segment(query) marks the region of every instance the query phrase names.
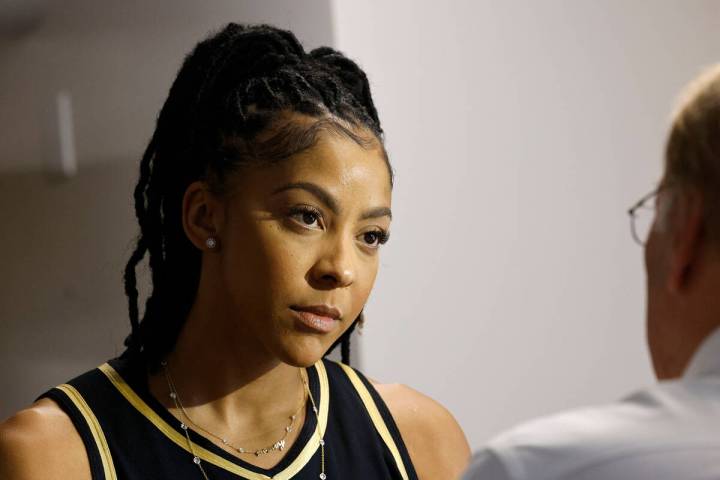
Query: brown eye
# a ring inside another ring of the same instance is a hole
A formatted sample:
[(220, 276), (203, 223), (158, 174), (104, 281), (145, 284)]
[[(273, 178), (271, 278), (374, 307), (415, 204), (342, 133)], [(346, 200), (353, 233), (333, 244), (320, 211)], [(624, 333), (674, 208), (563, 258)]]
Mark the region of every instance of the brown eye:
[(382, 231), (369, 231), (362, 234), (362, 241), (368, 246), (372, 248), (377, 248), (386, 242), (388, 238), (388, 234)]
[(302, 220), (304, 224), (308, 225), (312, 225), (316, 222), (318, 221), (317, 215), (315, 213), (309, 212), (304, 212), (302, 215)]
[(377, 242), (379, 241), (379, 236), (377, 232), (368, 232), (364, 234), (364, 241), (368, 244), (373, 245)]
[(322, 228), (321, 221), (321, 214), (313, 208), (308, 206), (303, 206), (301, 207), (295, 208), (290, 211), (289, 216), (294, 221), (303, 227), (311, 229), (317, 229)]

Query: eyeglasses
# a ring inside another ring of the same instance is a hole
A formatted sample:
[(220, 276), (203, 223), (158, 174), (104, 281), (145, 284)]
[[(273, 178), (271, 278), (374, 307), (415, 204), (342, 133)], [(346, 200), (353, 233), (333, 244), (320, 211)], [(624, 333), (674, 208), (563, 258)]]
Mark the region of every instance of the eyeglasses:
[(653, 201), (660, 191), (660, 188), (657, 188), (644, 196), (631, 207), (628, 211), (630, 218), (632, 235), (635, 242), (642, 246), (646, 244), (654, 219), (655, 202)]

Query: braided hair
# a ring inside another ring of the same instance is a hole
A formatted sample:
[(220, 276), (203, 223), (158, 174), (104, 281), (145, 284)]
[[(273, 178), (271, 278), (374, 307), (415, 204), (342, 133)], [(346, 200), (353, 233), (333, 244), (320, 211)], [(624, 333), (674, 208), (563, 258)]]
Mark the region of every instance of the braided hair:
[[(374, 141), (382, 146), (383, 134), (366, 75), (353, 61), (328, 46), (306, 52), (292, 32), (265, 25), (248, 26), (231, 23), (217, 33), (200, 42), (185, 59), (158, 117), (156, 127), (140, 163), (139, 179), (134, 191), (135, 212), (141, 231), (124, 272), (125, 291), (128, 301), (131, 332), (125, 341), (125, 356), (141, 356), (152, 369), (172, 350), (195, 298), (199, 283), (201, 254), (186, 237), (182, 225), (182, 198), (188, 186), (197, 179), (206, 181), (210, 189), (222, 192), (226, 177), (246, 164), (280, 161), (314, 145), (319, 128), (304, 128), (288, 122), (278, 128), (279, 121), (288, 113), (298, 113), (318, 119), (315, 125), (328, 126), (363, 145), (363, 138), (352, 131), (355, 127), (371, 133)], [(152, 287), (140, 319), (136, 268), (147, 255)], [(362, 312), (328, 352), (340, 344), (342, 361), (349, 364), (351, 332), (362, 319)], [(271, 128), (273, 134), (269, 139), (257, 137)]]

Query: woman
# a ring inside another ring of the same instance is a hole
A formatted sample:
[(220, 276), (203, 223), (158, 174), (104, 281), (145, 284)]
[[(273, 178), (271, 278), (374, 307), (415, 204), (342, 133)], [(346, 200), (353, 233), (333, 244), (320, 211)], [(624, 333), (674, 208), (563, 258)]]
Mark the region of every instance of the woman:
[[(350, 367), (322, 359), (338, 343), (347, 364), (350, 334), (359, 322), (378, 269), (378, 250), (389, 236), (392, 177), (367, 79), (357, 65), (329, 47), (306, 53), (292, 33), (267, 26), (250, 27), (232, 24), (199, 44), (185, 60), (159, 116), (156, 129), (141, 163), (134, 201), (141, 233), (124, 275), (132, 328), (124, 355), (44, 394), (32, 407), (15, 415), (1, 427), (0, 478), (39, 478), (318, 479), (447, 479), (459, 475), (470, 453), (464, 435), (450, 414), (437, 403), (404, 386), (375, 384)], [(153, 288), (140, 321), (135, 270), (147, 254)]]

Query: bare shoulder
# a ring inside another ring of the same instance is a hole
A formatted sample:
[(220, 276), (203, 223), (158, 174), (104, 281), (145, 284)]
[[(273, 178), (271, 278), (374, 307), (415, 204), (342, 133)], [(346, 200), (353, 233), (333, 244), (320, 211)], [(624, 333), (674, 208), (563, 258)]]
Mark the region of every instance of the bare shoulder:
[(0, 480), (31, 480), (63, 477), (61, 478), (90, 479), (90, 468), (84, 446), (80, 437), (68, 416), (52, 400), (42, 399), (29, 408), (22, 410), (0, 424)]
[(433, 479), (442, 478), (453, 479), (459, 477), (469, 463), (470, 449), (464, 433), (453, 415), (443, 406), (431, 398), (407, 386), (400, 384), (383, 384), (372, 381), (373, 385), (389, 409), (399, 429), (420, 479)]

